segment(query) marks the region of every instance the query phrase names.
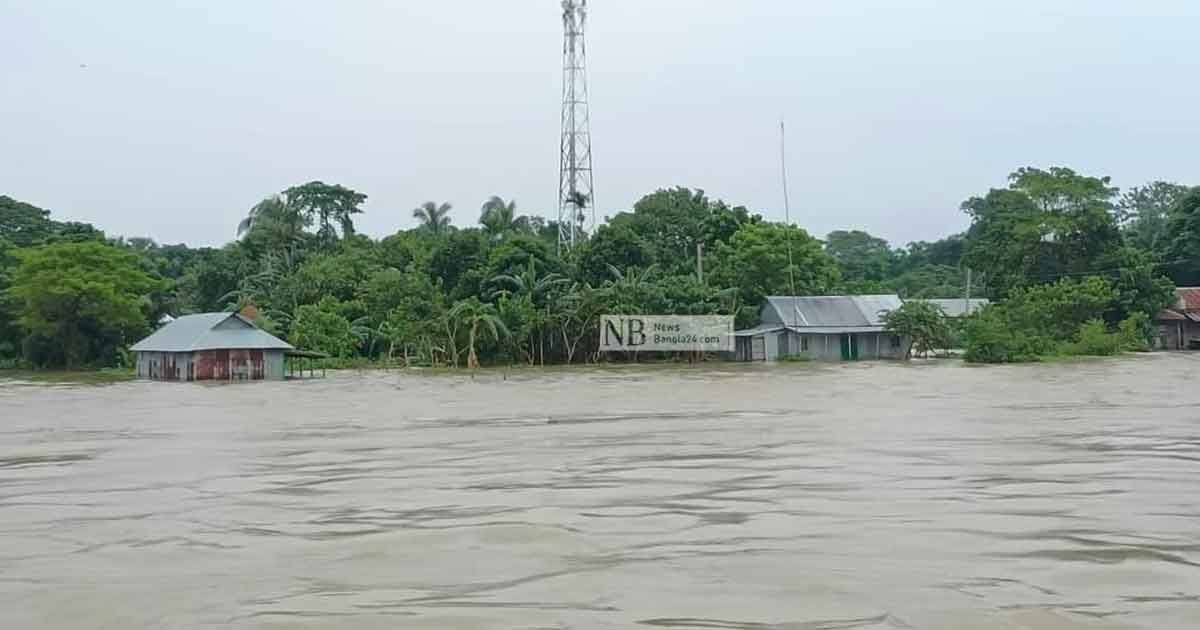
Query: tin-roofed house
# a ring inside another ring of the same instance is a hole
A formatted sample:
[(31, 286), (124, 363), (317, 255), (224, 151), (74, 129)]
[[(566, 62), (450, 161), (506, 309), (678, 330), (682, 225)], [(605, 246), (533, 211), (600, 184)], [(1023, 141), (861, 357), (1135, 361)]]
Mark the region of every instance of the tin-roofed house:
[(735, 358), (740, 361), (771, 361), (791, 357), (802, 357), (815, 360), (903, 359), (907, 345), (901, 337), (887, 333), (882, 318), (884, 313), (900, 308), (902, 301), (897, 295), (768, 297), (760, 313), (761, 324), (754, 328), (736, 332)]
[(1155, 319), (1158, 329), (1156, 348), (1166, 350), (1184, 350), (1189, 349), (1200, 350), (1200, 287), (1184, 287), (1176, 289), (1176, 303), (1159, 314)]
[(179, 317), (132, 347), (137, 356), (137, 375), (141, 378), (169, 381), (244, 380), (283, 380), (285, 376), (285, 355), (294, 350), (293, 346), (261, 330), (249, 319), (237, 313), (206, 313)]
[(948, 317), (954, 319), (960, 319), (976, 313), (990, 304), (990, 300), (983, 298), (953, 298), (949, 299), (931, 299), (909, 300), (910, 301), (922, 301), (933, 305), (937, 307)]

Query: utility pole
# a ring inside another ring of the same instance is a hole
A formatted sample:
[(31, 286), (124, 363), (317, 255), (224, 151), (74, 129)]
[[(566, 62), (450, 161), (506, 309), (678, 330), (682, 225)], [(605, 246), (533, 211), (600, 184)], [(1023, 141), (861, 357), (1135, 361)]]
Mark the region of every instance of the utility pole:
[(703, 254), (704, 246), (703, 242), (697, 242), (696, 247), (697, 276), (699, 283), (703, 284), (704, 280), (703, 261)]
[(595, 199), (593, 182), (589, 103), (586, 69), (586, 40), (587, 0), (562, 0), (564, 30), (559, 189), (559, 251), (576, 247), (578, 238), (595, 224)]

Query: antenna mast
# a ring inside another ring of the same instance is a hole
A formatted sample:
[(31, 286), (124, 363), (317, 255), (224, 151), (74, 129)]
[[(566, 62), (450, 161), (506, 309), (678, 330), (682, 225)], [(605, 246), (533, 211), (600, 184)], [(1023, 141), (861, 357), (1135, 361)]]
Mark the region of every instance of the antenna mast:
[(562, 107), (561, 124), (558, 223), (559, 225), (559, 250), (574, 248), (578, 240), (595, 225), (595, 200), (593, 184), (589, 110), (586, 71), (586, 53), (585, 32), (587, 13), (587, 0), (562, 0), (564, 30)]

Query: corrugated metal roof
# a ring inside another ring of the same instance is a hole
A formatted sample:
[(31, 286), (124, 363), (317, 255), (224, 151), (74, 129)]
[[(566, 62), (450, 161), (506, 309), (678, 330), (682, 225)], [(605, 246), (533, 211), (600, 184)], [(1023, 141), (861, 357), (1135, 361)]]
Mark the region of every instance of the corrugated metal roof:
[(897, 295), (859, 295), (855, 296), (769, 296), (761, 317), (764, 323), (781, 323), (798, 328), (820, 327), (847, 328), (876, 327), (884, 325), (881, 319), (882, 313), (900, 308), (902, 302)]
[(980, 310), (984, 307), (990, 304), (990, 300), (981, 298), (972, 298), (968, 300), (964, 298), (956, 299), (935, 299), (911, 300), (912, 301), (923, 301), (934, 305), (941, 309), (946, 316), (951, 317), (961, 317), (967, 314), (972, 314)]
[(753, 328), (735, 331), (734, 336), (739, 337), (753, 336), (781, 331), (785, 329), (783, 325), (765, 324)]
[(879, 333), (885, 331), (885, 326), (879, 325), (871, 326), (819, 326), (797, 327), (789, 327), (789, 329), (797, 333), (806, 334), (836, 334), (859, 333)]
[[(235, 313), (205, 313), (180, 317), (133, 346), (130, 350), (150, 352), (190, 352), (202, 350), (243, 349), (273, 349), (292, 350), (293, 346), (259, 329), (250, 321)], [(222, 324), (231, 320), (242, 324), (217, 328)]]

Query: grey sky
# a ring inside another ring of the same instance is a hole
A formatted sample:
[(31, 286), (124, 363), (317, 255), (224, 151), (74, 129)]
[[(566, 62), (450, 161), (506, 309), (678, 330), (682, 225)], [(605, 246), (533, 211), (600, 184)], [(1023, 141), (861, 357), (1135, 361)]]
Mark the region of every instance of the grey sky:
[[(1200, 50), (1195, 41), (1200, 3), (1192, 0), (880, 0), (811, 2), (806, 0), (590, 0), (589, 53), (597, 195), (602, 214), (613, 214), (659, 186), (691, 185), (779, 220), (783, 217), (778, 168), (778, 118), (788, 122), (793, 220), (819, 236), (835, 228), (863, 228), (898, 243), (939, 237), (966, 227), (958, 206), (964, 198), (1003, 184), (1007, 173), (1022, 165), (1067, 165), (1090, 174), (1108, 174), (1123, 188), (1162, 178), (1200, 185)], [(557, 0), (422, 1), (170, 0), (0, 0), (0, 192), (54, 210), (57, 218), (91, 221), (111, 234), (150, 235), (161, 242), (224, 243), (248, 207), (273, 192), (314, 179), (344, 184), (371, 195), (359, 229), (378, 236), (412, 225), (410, 208), (428, 199), (453, 202), (455, 225), (474, 223), (480, 203), (491, 193), (515, 199), (523, 212), (551, 216), (556, 205), (561, 25)]]

